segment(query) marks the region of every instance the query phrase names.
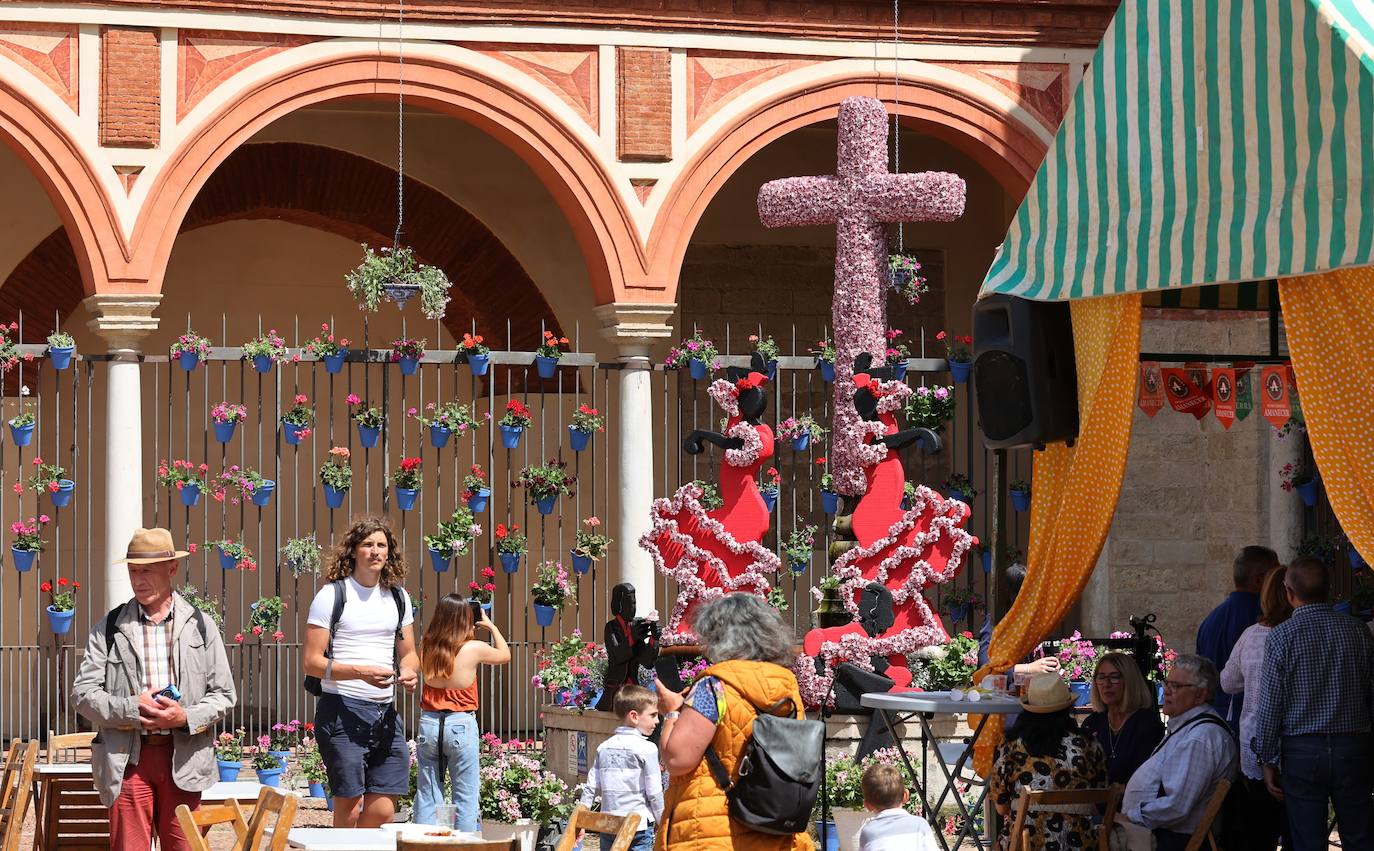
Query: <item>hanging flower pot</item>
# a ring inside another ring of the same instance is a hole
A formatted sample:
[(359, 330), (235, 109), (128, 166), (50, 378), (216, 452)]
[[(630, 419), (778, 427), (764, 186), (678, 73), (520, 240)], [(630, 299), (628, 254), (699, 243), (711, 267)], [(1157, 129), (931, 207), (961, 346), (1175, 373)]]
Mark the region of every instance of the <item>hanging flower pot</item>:
[(237, 568), (238, 562), (238, 558), (234, 555), (229, 553), (221, 546), (217, 546), (218, 557), (221, 568), (225, 570), (233, 570)]
[(394, 489), (398, 508), (403, 511), (411, 511), (415, 506), (419, 491), (418, 489), (398, 487)]
[(775, 381), (777, 372), (778, 362), (776, 359), (770, 359), (765, 364), (767, 377), (770, 382)]
[(63, 508), (69, 506), (73, 497), (76, 485), (74, 481), (67, 479), (60, 479), (58, 482), (59, 488), (55, 491), (48, 491), (54, 507)]
[(213, 422), (213, 430), (216, 441), (222, 444), (226, 444), (231, 441), (235, 433), (237, 425), (237, 420), (225, 422)]
[(838, 511), (839, 498), (838, 492), (822, 489), (821, 492), (823, 510), (826, 514), (833, 515)]
[(436, 424), (429, 425), (429, 432), (430, 442), (433, 447), (442, 449), (446, 446), (452, 435), (452, 429)]
[(237, 781), (243, 766), (242, 762), (236, 762), (220, 760), (216, 760), (219, 782), (235, 782)]
[(516, 449), (519, 445), (521, 437), (524, 431), (524, 427), (502, 425), (500, 428), (503, 448), (510, 450)]
[(269, 505), (273, 494), (275, 490), (275, 482), (272, 480), (264, 480), (261, 485), (255, 488), (251, 498), (254, 505), (260, 507), (265, 507)]
[(950, 606), (949, 614), (952, 622), (956, 623), (964, 621), (967, 617), (969, 608), (967, 604), (959, 604)]
[(963, 502), (971, 507), (974, 499), (973, 497), (956, 490), (951, 489), (946, 491), (946, 497), (951, 500), (957, 500)]
[(55, 370), (64, 370), (69, 367), (75, 350), (75, 346), (69, 347), (50, 347), (48, 351), (50, 361)]
[(299, 445), (303, 439), (303, 432), (307, 430), (309, 426), (304, 426), (284, 421), (282, 421), (281, 426), (284, 439), (287, 444), (292, 445)]
[(766, 510), (770, 513), (775, 510), (779, 494), (778, 490), (760, 490), (760, 494), (766, 507)]
[(486, 354), (471, 354), (467, 356), (467, 362), (470, 368), (472, 375), (478, 377), (487, 375), (490, 355)]
[(36, 427), (36, 422), (31, 422), (17, 425), (14, 419), (10, 419), (8, 423), (13, 442), (17, 446), (23, 447), (31, 444), (34, 431)]
[(449, 551), (432, 548), (428, 548), (433, 569), (437, 572), (447, 572), (451, 563), (451, 554)]
[(201, 495), (201, 489), (199, 485), (194, 483), (184, 483), (179, 489), (180, 500), (182, 505), (188, 507), (193, 507), (197, 505)]
[(11, 549), (13, 561), (16, 570), (20, 572), (27, 572), (31, 570), (38, 554), (38, 550), (19, 549), (12, 546)]
[(342, 349), (334, 353), (326, 355), (322, 358), (326, 372), (330, 374), (337, 374), (341, 372), (348, 356), (348, 349)]
[(906, 377), (909, 367), (909, 360), (903, 359), (893, 364), (894, 379), (898, 381), (904, 381)]
[(276, 788), (280, 787), (280, 781), (285, 770), (284, 766), (271, 769), (255, 769), (258, 781), (261, 785)]
[(810, 445), (811, 435), (809, 431), (804, 431), (792, 440), (792, 446), (793, 450), (799, 452), (806, 451)]
[(1070, 682), (1069, 687), (1075, 698), (1074, 706), (1079, 707), (1089, 706), (1091, 702), (1091, 684), (1087, 682)]
[(993, 566), (993, 553), (989, 550), (985, 550), (981, 552), (981, 560), (983, 572), (986, 574), (990, 574)]
[[(1305, 506), (1310, 507), (1315, 507), (1317, 500), (1319, 479), (1314, 478), (1304, 483), (1295, 485), (1295, 489), (1301, 498)], [(27, 442), (18, 444), (27, 446)]]
[(368, 449), (377, 447), (381, 431), (380, 427), (373, 427), (364, 425), (359, 423), (357, 427), (361, 446)]
[(1350, 545), (1347, 551), (1348, 557), (1352, 570), (1357, 571), (1363, 569), (1366, 565), (1366, 561), (1354, 546)]
[(586, 449), (591, 439), (592, 433), (588, 431), (578, 430), (573, 424), (568, 426), (570, 448), (575, 452), (580, 452)]
[(957, 361), (949, 360), (947, 362), (953, 381), (960, 384), (967, 383), (971, 375), (972, 365), (972, 361)]
[(503, 571), (509, 574), (518, 572), (521, 553), (499, 552), (499, 558)]
[(696, 358), (690, 358), (688, 361), (689, 375), (692, 380), (702, 380), (706, 378), (708, 374), (708, 366), (706, 362)]
[(534, 603), (533, 606), (536, 622), (541, 627), (548, 627), (552, 625), (557, 612), (557, 608), (550, 606)]
[(419, 359), (412, 357), (400, 357), (397, 362), (399, 364), (400, 372), (403, 376), (412, 376), (418, 371)]
[(1012, 490), (1010, 494), (1012, 504), (1015, 511), (1023, 513), (1029, 511), (1031, 503), (1031, 493), (1027, 491)]
[(835, 366), (833, 362), (821, 360), (817, 360), (817, 365), (819, 369), (822, 381), (829, 383), (833, 383), (835, 379)]
[(572, 565), (575, 573), (581, 575), (587, 574), (590, 570), (593, 563), (591, 555), (581, 554), (576, 550), (570, 551), (572, 558)]
[(46, 607), (50, 630), (56, 634), (65, 634), (69, 632), (76, 613), (74, 609), (63, 611), (57, 611), (51, 606)]
[(480, 488), (470, 492), (471, 494), (467, 502), (468, 509), (475, 514), (479, 514), (485, 511), (487, 507), (487, 503), (491, 492), (489, 488)]
[(326, 484), (323, 487), (326, 506), (331, 509), (337, 509), (342, 507), (347, 493), (346, 489), (340, 490)]
[(555, 493), (535, 498), (535, 503), (539, 514), (546, 516), (552, 514), (554, 508), (559, 494)]
[(200, 357), (198, 353), (193, 351), (182, 351), (177, 356), (177, 362), (181, 369), (187, 372), (191, 372), (195, 370), (200, 362)]
[(265, 373), (270, 372), (274, 361), (270, 355), (254, 355), (251, 359), (254, 370), (259, 373)]
[(806, 561), (792, 561), (789, 565), (791, 571), (795, 574), (801, 574), (805, 572), (809, 566)]
[(540, 355), (535, 355), (535, 362), (538, 376), (542, 379), (552, 379), (556, 375), (559, 358)]

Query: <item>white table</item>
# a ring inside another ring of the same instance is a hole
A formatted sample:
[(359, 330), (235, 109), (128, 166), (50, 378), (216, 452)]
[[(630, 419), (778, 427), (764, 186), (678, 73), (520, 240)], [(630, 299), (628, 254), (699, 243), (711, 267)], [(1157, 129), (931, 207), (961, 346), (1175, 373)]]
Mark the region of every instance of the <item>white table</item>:
[[(255, 781), (220, 781), (201, 793), (202, 800), (220, 802), (233, 798), (246, 802), (256, 800), (263, 785)], [(59, 763), (51, 764), (39, 763), (34, 766), (35, 781), (62, 778), (92, 777), (93, 771), (91, 763)]]
[[(397, 835), (422, 836), (437, 829), (432, 825), (397, 824), (378, 828), (292, 828), (288, 835), (288, 847), (310, 851), (395, 851)], [(451, 838), (479, 843), (483, 841), (480, 835), (456, 833)]]
[[(971, 809), (957, 791), (956, 783), (963, 768), (971, 760), (974, 746), (982, 732), (989, 716), (1017, 714), (1021, 711), (1021, 703), (1012, 697), (986, 696), (975, 702), (950, 699), (948, 692), (888, 692), (863, 694), (860, 699), (861, 705), (874, 709), (883, 718), (897, 750), (917, 786), (917, 792), (927, 819), (931, 822), (936, 837), (946, 851), (959, 847), (965, 837), (971, 838), (978, 849), (986, 849), (984, 838), (976, 828), (973, 812), (983, 808), (990, 786), (985, 784)], [(936, 760), (945, 777), (945, 787), (936, 801), (932, 802), (927, 791), (929, 784), (928, 770), (931, 745), (939, 746), (928, 721), (936, 715), (958, 715), (975, 714), (982, 716), (952, 767), (942, 757)], [(919, 777), (895, 727), (916, 717), (921, 725), (922, 762)], [(954, 803), (963, 816), (963, 825), (952, 845), (937, 823), (940, 808), (952, 794)]]

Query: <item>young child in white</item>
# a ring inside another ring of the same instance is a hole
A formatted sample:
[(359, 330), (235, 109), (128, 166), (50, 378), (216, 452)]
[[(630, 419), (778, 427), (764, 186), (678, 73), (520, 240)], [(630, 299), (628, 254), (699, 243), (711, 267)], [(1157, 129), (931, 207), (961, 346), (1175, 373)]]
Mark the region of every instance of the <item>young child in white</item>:
[[(658, 724), (657, 696), (645, 687), (625, 684), (614, 696), (613, 710), (622, 722), (613, 735), (598, 747), (581, 796), (581, 803), (590, 808), (600, 796), (602, 813), (623, 816), (633, 813), (640, 815), (640, 826), (629, 851), (652, 851), (655, 826), (661, 818), (664, 804), (662, 779), (657, 749), (648, 739)], [(602, 834), (600, 851), (610, 851), (614, 836)]]
[(910, 797), (901, 771), (897, 766), (889, 764), (873, 764), (865, 770), (861, 783), (865, 809), (876, 814), (865, 823), (860, 832), (860, 851), (939, 851), (931, 826), (924, 820), (902, 809)]

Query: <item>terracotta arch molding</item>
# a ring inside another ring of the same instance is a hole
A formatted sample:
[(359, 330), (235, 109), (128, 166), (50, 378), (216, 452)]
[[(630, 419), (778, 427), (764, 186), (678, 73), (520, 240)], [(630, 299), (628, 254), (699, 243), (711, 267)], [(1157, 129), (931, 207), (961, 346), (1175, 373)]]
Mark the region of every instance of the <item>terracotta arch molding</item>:
[[(518, 154), (546, 186), (565, 215), (583, 253), (597, 303), (613, 302), (623, 293), (627, 280), (642, 280), (644, 252), (611, 177), (573, 131), (540, 103), (473, 68), (441, 60), (412, 47), (406, 51), (403, 88), (408, 103), (452, 115), (490, 134)], [(396, 97), (398, 69), (393, 57), (349, 44), (333, 53), (305, 60), (241, 90), (192, 130), (152, 180), (130, 243), (138, 249), (130, 266), (130, 276), (146, 278), (150, 291), (159, 290), (177, 230), (202, 186), (233, 151), (272, 122), (296, 110), (335, 99)]]
[[(873, 96), (875, 91), (891, 90), (892, 77), (850, 74), (787, 89), (760, 103), (711, 137), (685, 167), (660, 208), (649, 242), (650, 279), (674, 281), (671, 296), (675, 297), (679, 271), (693, 231), (714, 196), (738, 168), (767, 145), (794, 130), (836, 118), (839, 103), (849, 96)], [(903, 123), (949, 143), (971, 157), (996, 178), (1013, 197), (1019, 199), (1027, 190), (1048, 147), (1019, 121), (965, 91), (943, 87), (929, 80), (904, 80), (900, 113)]]

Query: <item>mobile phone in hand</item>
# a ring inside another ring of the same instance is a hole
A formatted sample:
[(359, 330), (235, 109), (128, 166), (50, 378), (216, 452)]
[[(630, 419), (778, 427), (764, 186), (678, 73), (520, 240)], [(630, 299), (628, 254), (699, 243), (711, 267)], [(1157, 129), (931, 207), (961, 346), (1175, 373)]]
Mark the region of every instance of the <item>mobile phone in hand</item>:
[(477, 600), (469, 600), (468, 604), (471, 610), (471, 616), (474, 623), (480, 622), (482, 615), (481, 603)]

